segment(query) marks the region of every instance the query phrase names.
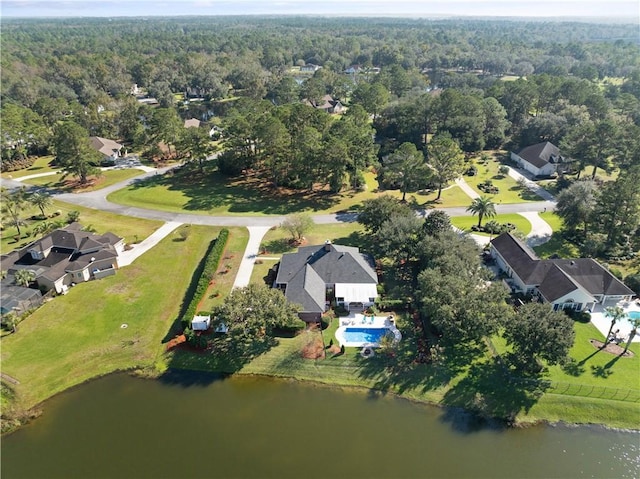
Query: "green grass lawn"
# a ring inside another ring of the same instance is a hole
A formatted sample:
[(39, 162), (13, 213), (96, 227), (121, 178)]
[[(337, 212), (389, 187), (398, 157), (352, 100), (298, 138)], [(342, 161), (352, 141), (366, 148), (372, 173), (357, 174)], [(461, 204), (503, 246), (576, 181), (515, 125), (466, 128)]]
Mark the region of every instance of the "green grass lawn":
[(89, 184), (85, 186), (78, 186), (74, 178), (69, 177), (63, 180), (61, 175), (46, 176), (25, 180), (24, 183), (40, 186), (48, 188), (61, 190), (67, 192), (82, 192), (93, 191), (107, 187), (124, 180), (144, 174), (143, 171), (136, 169), (120, 169), (116, 170), (111, 170), (103, 171), (101, 175), (97, 177), (93, 177), (89, 178)]
[[(494, 220), (500, 223), (510, 223), (514, 224), (519, 232), (526, 236), (532, 231), (532, 225), (528, 220), (519, 214), (501, 214), (489, 219), (483, 219), (483, 225), (489, 221)], [(471, 226), (474, 226), (478, 224), (478, 220), (477, 216), (465, 216), (463, 217), (451, 217), (451, 223), (455, 226), (467, 232), (489, 236), (489, 234), (471, 231)]]
[[(100, 280), (81, 284), (71, 289), (67, 295), (57, 297), (45, 304), (20, 324), (18, 333), (2, 339), (2, 371), (20, 381), (15, 388), (22, 408), (30, 408), (52, 395), (91, 378), (118, 370), (153, 367), (161, 358), (164, 347), (162, 341), (178, 315), (186, 288), (210, 241), (216, 237), (219, 228), (192, 226), (193, 232), (186, 241), (176, 241), (170, 235), (131, 265), (118, 271), (116, 275)], [(120, 328), (123, 323), (129, 327)]]
[(580, 252), (576, 245), (566, 240), (563, 236), (561, 232), (563, 224), (562, 220), (558, 215), (553, 212), (538, 213), (541, 218), (551, 226), (553, 233), (549, 241), (541, 245), (534, 247), (534, 250), (539, 257), (543, 259), (549, 258), (550, 256), (557, 255), (561, 258), (573, 258), (580, 257)]
[[(347, 190), (337, 194), (332, 194), (326, 191), (296, 192), (274, 189), (261, 179), (254, 177), (229, 178), (214, 172), (203, 175), (191, 172), (171, 176), (167, 175), (150, 178), (142, 182), (112, 193), (108, 196), (109, 200), (119, 204), (157, 209), (165, 211), (217, 215), (268, 215), (272, 214), (281, 215), (304, 211), (318, 213), (326, 213), (358, 209), (364, 200), (387, 194), (400, 198), (402, 194), (397, 190), (380, 191), (374, 172), (366, 172), (365, 177), (367, 187), (365, 191), (359, 192)], [(467, 206), (471, 201), (458, 187), (454, 186), (443, 191), (439, 206)], [(412, 193), (407, 195), (407, 200), (420, 207), (429, 207), (435, 203), (436, 191), (425, 194)]]
[(53, 155), (48, 155), (46, 156), (41, 156), (36, 159), (31, 167), (19, 170), (8, 172), (4, 172), (1, 174), (2, 178), (18, 178), (34, 174), (49, 172), (54, 171), (59, 171), (60, 169), (50, 164), (53, 161), (54, 157)]
[(229, 294), (231, 290), (249, 238), (249, 233), (247, 229), (243, 227), (229, 227), (229, 236), (225, 250), (220, 260), (218, 269), (214, 278), (203, 298), (197, 310), (210, 312), (214, 306), (221, 304)]
[[(55, 200), (52, 207), (45, 211), (49, 214), (59, 211), (61, 215), (48, 219), (52, 221), (59, 219), (64, 219), (70, 211), (80, 211), (79, 222), (85, 227), (91, 225), (100, 233), (111, 232), (124, 238), (126, 242), (133, 243), (141, 241), (163, 224), (161, 221), (152, 220), (129, 217), (83, 207)], [(44, 220), (27, 220), (27, 226), (21, 228), (23, 234), (17, 244), (15, 238), (17, 231), (15, 227), (7, 227), (2, 231), (1, 242), (1, 252), (5, 253), (26, 245), (37, 239), (37, 235), (32, 237), (31, 232), (35, 226)], [(36, 207), (29, 207), (24, 211), (23, 218), (29, 218), (40, 213)]]
[[(475, 190), (478, 194), (491, 197), (495, 204), (504, 204), (519, 203), (533, 201), (541, 201), (542, 199), (526, 188), (521, 188), (515, 180), (507, 175), (502, 175), (497, 172), (499, 168), (502, 164), (495, 156), (484, 164), (478, 159), (473, 160), (477, 170), (477, 175), (473, 176), (464, 176), (466, 183)], [(487, 180), (491, 180), (494, 186), (499, 188), (499, 194), (489, 194), (482, 192), (477, 185)]]
[[(548, 372), (544, 374), (543, 379), (550, 381), (552, 386), (531, 409), (524, 417), (528, 420), (534, 421), (540, 419), (555, 421), (604, 423), (616, 427), (636, 427), (640, 420), (640, 409), (637, 402), (640, 396), (640, 344), (634, 342), (629, 349), (636, 355), (631, 358), (622, 358), (597, 349), (588, 341), (592, 339), (603, 340), (603, 335), (590, 323), (574, 322), (576, 338), (570, 353), (573, 363), (566, 367), (557, 365), (549, 367)], [(501, 338), (492, 338), (492, 342), (501, 355), (509, 349)], [(632, 401), (619, 400), (626, 398)]]

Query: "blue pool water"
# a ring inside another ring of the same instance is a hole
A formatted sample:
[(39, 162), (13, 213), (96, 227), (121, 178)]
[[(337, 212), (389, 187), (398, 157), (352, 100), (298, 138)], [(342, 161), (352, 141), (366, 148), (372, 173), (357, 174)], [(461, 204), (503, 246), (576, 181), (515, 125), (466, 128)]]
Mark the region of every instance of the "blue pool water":
[(350, 343), (378, 343), (381, 337), (385, 335), (390, 330), (387, 328), (365, 328), (349, 327), (344, 330), (343, 336), (346, 341)]
[(630, 311), (632, 312), (628, 312), (627, 314), (630, 319), (640, 319), (640, 312), (638, 311)]

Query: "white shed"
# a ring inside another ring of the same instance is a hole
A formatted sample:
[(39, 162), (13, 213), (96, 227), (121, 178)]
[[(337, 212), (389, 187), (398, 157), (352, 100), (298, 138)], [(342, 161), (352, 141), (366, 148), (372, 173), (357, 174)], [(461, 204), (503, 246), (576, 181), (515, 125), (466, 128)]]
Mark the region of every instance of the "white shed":
[(210, 316), (200, 316), (196, 315), (192, 320), (191, 326), (194, 331), (205, 331), (209, 328), (210, 324)]

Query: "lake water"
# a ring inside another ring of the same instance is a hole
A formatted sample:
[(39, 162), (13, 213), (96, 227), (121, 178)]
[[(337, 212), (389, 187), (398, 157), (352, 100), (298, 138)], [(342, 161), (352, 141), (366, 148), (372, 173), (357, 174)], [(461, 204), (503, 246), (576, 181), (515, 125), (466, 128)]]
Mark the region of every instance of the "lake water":
[(43, 416), (2, 440), (2, 478), (171, 478), (207, 477), (216, 478), (343, 478), (438, 478), (459, 477), (516, 478), (530, 477), (561, 478), (583, 477), (610, 478), (639, 477), (640, 434), (592, 427), (535, 427), (518, 430), (482, 427), (469, 421), (467, 416), (390, 397), (265, 378), (237, 377), (222, 379), (203, 375), (174, 373), (161, 380), (142, 380), (122, 374), (107, 376), (64, 393), (45, 403)]

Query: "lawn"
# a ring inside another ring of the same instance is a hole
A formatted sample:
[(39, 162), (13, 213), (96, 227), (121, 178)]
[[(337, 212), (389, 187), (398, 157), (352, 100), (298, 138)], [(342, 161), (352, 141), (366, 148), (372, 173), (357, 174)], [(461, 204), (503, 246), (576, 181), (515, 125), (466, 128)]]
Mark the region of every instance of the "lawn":
[[(367, 187), (365, 191), (359, 192), (347, 190), (337, 194), (332, 194), (326, 191), (299, 192), (276, 188), (259, 178), (252, 176), (230, 178), (211, 171), (202, 175), (191, 171), (169, 175), (152, 177), (123, 189), (109, 194), (108, 199), (118, 204), (157, 209), (165, 211), (217, 215), (284, 215), (297, 212), (327, 213), (358, 209), (364, 200), (374, 198), (383, 194), (390, 194), (398, 198), (402, 196), (398, 190), (380, 191), (374, 172), (366, 172), (365, 177)], [(440, 206), (467, 206), (471, 201), (456, 185), (443, 191)], [(429, 207), (435, 203), (436, 191), (425, 194), (408, 194), (406, 199), (417, 206)]]
[(2, 371), (20, 381), (16, 388), (21, 406), (26, 409), (57, 393), (91, 378), (118, 370), (154, 367), (161, 358), (163, 339), (178, 316), (185, 290), (210, 241), (216, 237), (219, 228), (192, 226), (193, 232), (186, 241), (175, 241), (175, 237), (169, 236), (131, 265), (121, 269), (115, 276), (82, 284), (72, 288), (67, 295), (57, 297), (40, 308), (20, 324), (18, 333), (2, 339)]
[[(494, 220), (501, 224), (508, 223), (514, 224), (519, 232), (526, 236), (532, 231), (532, 224), (524, 217), (518, 214), (501, 214), (489, 219), (483, 218), (483, 225), (489, 221)], [(470, 216), (456, 217), (458, 216), (450, 218), (453, 225), (462, 230), (467, 232), (489, 236), (489, 234), (473, 232), (470, 227), (478, 224), (478, 216)]]
[[(466, 183), (476, 191), (479, 195), (488, 196), (497, 204), (504, 204), (519, 203), (531, 201), (541, 201), (542, 199), (526, 188), (522, 188), (514, 179), (507, 175), (502, 175), (498, 173), (498, 168), (503, 165), (496, 156), (500, 156), (499, 152), (494, 154), (494, 157), (483, 163), (478, 157), (474, 161), (478, 173), (474, 176), (464, 176)], [(477, 185), (487, 180), (491, 180), (494, 186), (499, 188), (499, 194), (489, 194), (482, 192)]]
[(53, 162), (54, 156), (52, 155), (48, 155), (46, 156), (42, 156), (37, 158), (34, 163), (31, 167), (19, 170), (8, 172), (4, 172), (1, 174), (2, 178), (18, 178), (30, 175), (54, 171), (59, 171), (59, 168), (55, 167), (49, 163)]
[[(84, 226), (92, 226), (100, 233), (111, 232), (124, 238), (126, 242), (133, 243), (141, 241), (162, 225), (161, 221), (152, 220), (129, 217), (101, 211), (61, 202), (56, 200), (51, 208), (45, 211), (50, 214), (59, 210), (60, 214), (49, 221), (65, 218), (70, 211), (80, 211), (79, 222)], [(27, 226), (21, 228), (22, 234), (20, 241), (16, 244), (15, 239), (17, 232), (15, 227), (7, 227), (2, 231), (1, 244), (1, 251), (5, 253), (28, 244), (38, 238), (31, 235), (32, 228), (44, 220), (27, 220)], [(29, 218), (41, 214), (36, 207), (29, 207), (24, 211), (23, 218)]]
[(229, 227), (229, 236), (224, 253), (221, 258), (217, 272), (212, 284), (209, 287), (198, 307), (198, 311), (211, 311), (213, 307), (221, 304), (231, 291), (240, 264), (249, 238), (249, 233), (247, 229), (243, 227)]
[(60, 190), (66, 192), (84, 192), (93, 191), (107, 187), (117, 183), (143, 174), (143, 171), (136, 169), (103, 170), (101, 176), (89, 178), (89, 183), (85, 186), (78, 185), (76, 180), (71, 177), (64, 179), (59, 175), (47, 176), (29, 179), (24, 181), (24, 183)]

